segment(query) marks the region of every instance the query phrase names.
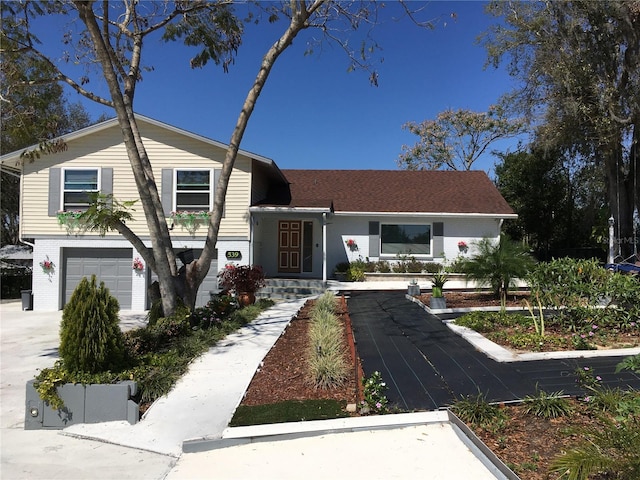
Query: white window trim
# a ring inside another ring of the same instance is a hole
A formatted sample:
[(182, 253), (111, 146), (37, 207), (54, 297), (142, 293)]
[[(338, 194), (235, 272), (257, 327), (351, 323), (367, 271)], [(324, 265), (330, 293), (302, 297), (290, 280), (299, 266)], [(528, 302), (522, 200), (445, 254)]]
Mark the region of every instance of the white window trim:
[[(416, 222), (380, 222), (379, 239), (380, 237), (379, 246), (379, 258), (388, 259), (395, 259), (399, 255), (410, 255), (415, 258), (424, 259), (434, 258), (433, 251), (433, 241), (434, 237), (433, 232), (433, 222), (428, 223)], [(403, 225), (401, 226), (409, 225), (428, 226), (430, 230), (429, 252), (431, 253), (426, 254), (410, 254), (406, 253), (398, 254), (383, 253), (382, 250), (383, 239), (382, 236), (382, 229), (384, 225)]]
[[(65, 206), (65, 192), (77, 192), (81, 190), (65, 190), (66, 176), (66, 172), (71, 171), (97, 171), (97, 189), (95, 192), (99, 193), (101, 191), (102, 179), (102, 169), (99, 167), (61, 167), (60, 190), (60, 200), (59, 211), (66, 211)], [(83, 192), (87, 190), (82, 190)]]
[(173, 195), (172, 202), (172, 211), (177, 212), (177, 197), (178, 193), (177, 178), (179, 171), (205, 171), (209, 172), (209, 179), (210, 183), (209, 188), (209, 202), (208, 211), (212, 211), (213, 209), (215, 181), (215, 176), (214, 169), (206, 168), (175, 168), (173, 170), (172, 191)]

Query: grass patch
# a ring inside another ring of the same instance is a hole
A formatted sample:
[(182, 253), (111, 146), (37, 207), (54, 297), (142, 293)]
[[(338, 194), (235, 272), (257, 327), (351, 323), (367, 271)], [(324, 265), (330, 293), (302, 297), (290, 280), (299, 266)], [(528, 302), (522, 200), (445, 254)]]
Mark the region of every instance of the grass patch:
[(252, 406), (239, 405), (230, 423), (230, 427), (302, 421), (322, 420), (347, 417), (349, 416), (345, 409), (347, 402), (339, 402), (335, 400), (323, 399), (325, 400), (290, 400), (272, 404)]

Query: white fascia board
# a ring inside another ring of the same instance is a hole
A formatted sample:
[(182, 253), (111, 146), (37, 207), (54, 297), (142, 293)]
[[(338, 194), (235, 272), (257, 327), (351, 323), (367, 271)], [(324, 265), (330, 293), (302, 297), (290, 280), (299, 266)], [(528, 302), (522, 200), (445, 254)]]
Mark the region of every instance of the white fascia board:
[(296, 208), (288, 207), (254, 207), (249, 207), (249, 211), (255, 213), (331, 213), (331, 208), (314, 208), (310, 207), (308, 208), (294, 207)]
[[(179, 128), (150, 118), (142, 115), (136, 114), (136, 119), (153, 125), (194, 139), (222, 149), (228, 149), (228, 145), (223, 143)], [(63, 139), (67, 142), (80, 138), (84, 136), (110, 128), (117, 124), (117, 118), (113, 118), (103, 122), (95, 124), (73, 132), (59, 136), (55, 140)], [(13, 160), (18, 162), (23, 151), (36, 149), (38, 144), (33, 145), (4, 155), (0, 157), (0, 163), (5, 164), (3, 163)], [(275, 162), (267, 157), (262, 156), (243, 150), (239, 150), (238, 153), (266, 164), (275, 166)]]
[(514, 219), (518, 218), (518, 214), (505, 214), (483, 213), (458, 213), (436, 212), (366, 212), (355, 212), (335, 211), (334, 216), (365, 216), (369, 217), (374, 216), (382, 217), (387, 216), (391, 217), (396, 216), (436, 217), (449, 218), (455, 217), (458, 218), (487, 218)]

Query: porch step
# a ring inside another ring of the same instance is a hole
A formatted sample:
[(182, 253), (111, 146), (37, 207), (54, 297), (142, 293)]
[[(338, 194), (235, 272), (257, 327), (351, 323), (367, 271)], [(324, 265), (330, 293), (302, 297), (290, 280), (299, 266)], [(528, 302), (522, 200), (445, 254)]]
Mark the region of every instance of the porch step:
[(323, 294), (327, 288), (321, 280), (315, 279), (292, 279), (270, 278), (266, 280), (266, 286), (260, 289), (255, 295), (260, 298), (269, 298), (275, 301), (285, 301), (319, 295)]

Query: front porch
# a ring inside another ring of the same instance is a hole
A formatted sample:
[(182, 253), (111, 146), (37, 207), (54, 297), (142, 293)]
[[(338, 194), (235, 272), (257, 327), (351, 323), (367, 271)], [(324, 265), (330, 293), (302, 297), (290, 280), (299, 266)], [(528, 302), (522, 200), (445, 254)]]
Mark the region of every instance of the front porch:
[(282, 301), (289, 301), (302, 298), (320, 295), (324, 293), (327, 288), (327, 284), (320, 279), (280, 278), (267, 278), (265, 287), (261, 288), (255, 295), (260, 298), (269, 298), (277, 302)]

